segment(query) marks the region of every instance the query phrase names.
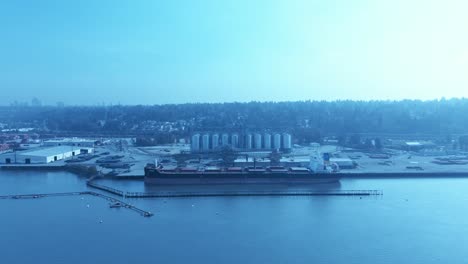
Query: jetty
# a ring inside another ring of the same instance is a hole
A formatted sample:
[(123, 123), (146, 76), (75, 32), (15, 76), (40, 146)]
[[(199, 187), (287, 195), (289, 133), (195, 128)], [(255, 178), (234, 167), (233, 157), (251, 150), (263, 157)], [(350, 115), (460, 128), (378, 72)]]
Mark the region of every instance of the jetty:
[(106, 195), (100, 193), (89, 191), (82, 192), (74, 192), (52, 193), (29, 194), (1, 195), (0, 199), (36, 199), (49, 197), (70, 196), (89, 195), (101, 198), (114, 204), (118, 204), (122, 207), (136, 212), (145, 217), (150, 217), (154, 215), (154, 214), (122, 201)]
[(122, 197), (127, 198), (168, 198), (191, 197), (224, 197), (257, 196), (368, 196), (383, 195), (383, 191), (379, 190), (299, 190), (276, 191), (274, 190), (259, 190), (237, 191), (210, 191), (196, 192), (192, 191), (182, 192), (183, 191), (175, 192), (127, 192), (103, 185), (97, 184), (91, 180), (86, 183), (90, 187)]
[(110, 187), (103, 185), (98, 184), (94, 182), (92, 181), (94, 180), (89, 180), (85, 183), (90, 187), (93, 188), (109, 193), (122, 197), (126, 196), (125, 195), (125, 193), (123, 191)]
[(306, 190), (302, 191), (265, 191), (258, 190), (254, 191), (228, 191), (206, 192), (155, 192), (151, 193), (145, 192), (129, 192), (125, 193), (125, 197), (132, 198), (172, 198), (195, 197), (229, 197), (252, 196), (360, 196), (383, 195), (383, 191), (379, 190), (344, 190), (322, 191), (310, 191)]

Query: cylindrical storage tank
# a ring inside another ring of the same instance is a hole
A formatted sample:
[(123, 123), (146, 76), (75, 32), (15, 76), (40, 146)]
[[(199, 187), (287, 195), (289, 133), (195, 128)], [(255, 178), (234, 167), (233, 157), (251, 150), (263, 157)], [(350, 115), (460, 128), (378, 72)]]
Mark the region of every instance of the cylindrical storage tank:
[(254, 143), (255, 149), (261, 149), (262, 147), (262, 138), (261, 134), (257, 133), (255, 133), (254, 136)]
[(292, 142), (291, 135), (287, 133), (284, 133), (283, 136), (283, 146), (282, 144), (283, 149), (291, 149), (292, 147)]
[(191, 141), (191, 151), (194, 152), (198, 152), (200, 149), (200, 134), (196, 134), (192, 136)]
[(248, 149), (252, 149), (252, 135), (250, 134), (246, 134), (245, 139), (245, 148)]
[(217, 149), (219, 145), (219, 135), (217, 134), (213, 134), (212, 137), (212, 143), (211, 145), (212, 149)]
[(280, 149), (281, 147), (281, 135), (279, 134), (274, 134), (273, 139), (273, 148), (276, 149)]
[(209, 140), (209, 134), (204, 134), (202, 137), (202, 150), (205, 151), (209, 150), (209, 145), (210, 147)]
[(238, 148), (239, 146), (239, 135), (237, 134), (232, 134), (231, 139), (231, 144), (233, 148)]
[(229, 145), (229, 135), (225, 133), (223, 134), (222, 135), (222, 140), (221, 138), (222, 144), (222, 146), (226, 146)]
[(271, 149), (271, 135), (267, 133), (265, 133), (263, 138), (264, 140), (264, 141), (263, 145), (265, 149)]

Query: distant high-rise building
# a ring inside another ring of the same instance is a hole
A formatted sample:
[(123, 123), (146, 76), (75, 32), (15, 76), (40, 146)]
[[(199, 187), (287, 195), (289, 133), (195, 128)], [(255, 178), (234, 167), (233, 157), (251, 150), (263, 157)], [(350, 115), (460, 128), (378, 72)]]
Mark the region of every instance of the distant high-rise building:
[(212, 137), (212, 149), (217, 149), (219, 145), (219, 135), (217, 134), (213, 134)]
[(191, 139), (191, 150), (194, 152), (198, 152), (200, 149), (200, 134), (194, 134)]
[(271, 149), (271, 135), (269, 133), (265, 133), (263, 137), (264, 141), (263, 139), (264, 142), (263, 147), (264, 145), (264, 149)]

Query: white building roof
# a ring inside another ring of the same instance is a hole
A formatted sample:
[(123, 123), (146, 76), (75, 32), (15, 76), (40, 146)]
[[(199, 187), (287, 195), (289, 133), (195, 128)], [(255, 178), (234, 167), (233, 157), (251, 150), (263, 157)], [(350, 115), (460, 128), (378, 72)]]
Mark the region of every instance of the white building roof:
[(287, 162), (310, 162), (310, 157), (291, 157), (287, 158), (282, 158), (281, 157), (280, 162), (286, 163)]
[(339, 162), (354, 162), (349, 158), (330, 158), (330, 161)]
[(404, 143), (408, 146), (422, 146), (422, 143), (420, 142), (406, 142)]
[(53, 139), (47, 140), (44, 142), (53, 143), (93, 143), (96, 141), (94, 140), (89, 139), (75, 138), (65, 138), (61, 139)]
[(55, 146), (57, 147), (44, 148), (27, 151), (18, 152), (17, 154), (20, 155), (36, 156), (47, 157), (53, 156), (74, 151), (78, 152), (84, 147), (66, 146)]

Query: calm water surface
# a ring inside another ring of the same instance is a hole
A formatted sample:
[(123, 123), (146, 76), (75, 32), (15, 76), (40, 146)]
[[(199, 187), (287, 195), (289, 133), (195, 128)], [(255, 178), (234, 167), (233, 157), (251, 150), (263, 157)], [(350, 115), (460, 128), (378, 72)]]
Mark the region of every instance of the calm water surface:
[[(254, 263), (417, 263), (467, 263), (468, 225), (468, 179), (360, 179), (356, 180), (342, 180), (341, 184), (319, 187), (337, 189), (377, 189), (385, 191), (382, 197), (283, 197), (246, 197), (151, 199), (127, 200), (136, 205), (155, 213), (154, 217), (146, 218), (126, 209), (110, 209), (107, 202), (95, 197), (56, 197), (27, 200), (0, 200), (1, 213), (0, 220), (0, 263)], [(61, 172), (17, 172), (0, 170), (0, 195), (74, 191), (87, 190), (84, 180), (72, 174)], [(142, 191), (146, 188), (139, 182), (109, 182), (105, 183), (130, 191)]]

